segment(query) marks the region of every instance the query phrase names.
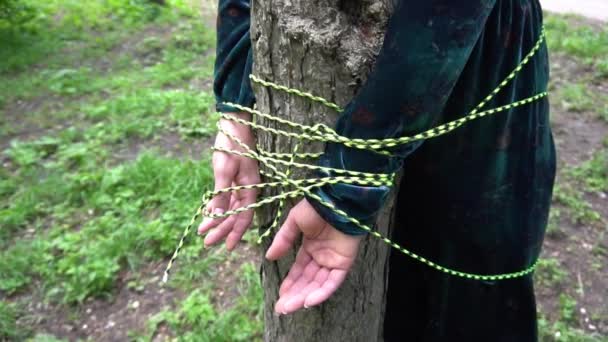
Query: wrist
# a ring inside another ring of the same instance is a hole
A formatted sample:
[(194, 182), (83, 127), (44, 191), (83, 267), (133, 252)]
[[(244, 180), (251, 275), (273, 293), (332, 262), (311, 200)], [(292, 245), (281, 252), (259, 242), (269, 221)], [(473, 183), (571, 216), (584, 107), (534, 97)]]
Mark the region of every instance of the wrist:
[[(230, 119), (220, 118), (219, 125), (222, 130), (238, 138), (245, 144), (251, 148), (254, 148), (255, 144), (255, 137), (251, 128), (244, 124)], [(244, 112), (227, 112), (223, 114), (237, 118), (246, 121), (251, 121), (252, 117), (250, 113)], [(221, 130), (218, 134), (222, 134)]]
[[(223, 114), (231, 116), (247, 121), (251, 121), (252, 119), (252, 114), (247, 112), (225, 112), (221, 114)], [(220, 121), (230, 121), (230, 120), (222, 118), (220, 118)]]

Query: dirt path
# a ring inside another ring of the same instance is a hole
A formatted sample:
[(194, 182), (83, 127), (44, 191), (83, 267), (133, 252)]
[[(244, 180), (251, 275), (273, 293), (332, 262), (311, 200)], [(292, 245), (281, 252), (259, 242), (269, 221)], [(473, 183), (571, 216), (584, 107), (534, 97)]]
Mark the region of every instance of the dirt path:
[(579, 0), (575, 1), (571, 0), (542, 0), (541, 3), (544, 9), (552, 12), (561, 13), (573, 13), (585, 16), (591, 18), (604, 21), (608, 21), (608, 1), (604, 0)]

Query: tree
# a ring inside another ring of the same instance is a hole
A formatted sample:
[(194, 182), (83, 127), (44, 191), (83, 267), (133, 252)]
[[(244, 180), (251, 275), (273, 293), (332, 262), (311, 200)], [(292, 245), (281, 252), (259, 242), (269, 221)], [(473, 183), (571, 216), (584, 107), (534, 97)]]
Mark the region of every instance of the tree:
[[(373, 66), (374, 59), (381, 45), (385, 26), (392, 9), (390, 0), (375, 1), (371, 0), (254, 0), (252, 4), (251, 36), (254, 54), (254, 74), (261, 78), (292, 87), (309, 91), (344, 106), (353, 97)], [(368, 236), (361, 246), (356, 264), (340, 290), (323, 305), (287, 316), (275, 317), (273, 307), (277, 299), (279, 283), (286, 275), (295, 258), (295, 252), (278, 262), (264, 262), (262, 266), (262, 283), (265, 290), (265, 340), (271, 341), (381, 341), (387, 282), (389, 248), (381, 240)], [(300, 98), (259, 86), (254, 86), (258, 109), (294, 121), (308, 124), (322, 122), (332, 126), (338, 116), (335, 112)], [(293, 149), (294, 141), (260, 132), (257, 140), (265, 150), (279, 152), (289, 152)], [(393, 201), (389, 200), (377, 224), (382, 235), (388, 235), (391, 226)], [(258, 220), (262, 227), (268, 226), (277, 214), (273, 208), (267, 207), (258, 211)], [(303, 146), (299, 152), (319, 152), (324, 148), (319, 143)], [(271, 239), (265, 241), (266, 250)], [(262, 122), (273, 127), (274, 123)]]

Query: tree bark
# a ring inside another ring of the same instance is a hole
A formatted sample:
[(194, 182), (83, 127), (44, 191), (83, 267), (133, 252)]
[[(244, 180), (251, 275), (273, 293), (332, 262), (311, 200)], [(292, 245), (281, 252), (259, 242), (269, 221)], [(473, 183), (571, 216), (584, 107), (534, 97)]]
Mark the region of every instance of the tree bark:
[[(391, 0), (253, 0), (251, 32), (254, 55), (254, 75), (283, 85), (308, 91), (344, 106), (355, 94), (373, 66), (374, 59), (381, 45), (387, 20), (392, 10)], [(263, 286), (265, 290), (265, 341), (381, 341), (386, 296), (389, 247), (378, 239), (368, 236), (362, 244), (356, 264), (341, 288), (323, 305), (291, 315), (276, 317), (273, 310), (281, 280), (285, 277), (294, 260), (296, 248), (289, 256), (277, 262), (264, 262), (261, 269)], [(310, 101), (254, 85), (258, 110), (298, 122), (308, 124), (323, 122), (333, 127), (338, 114)], [(266, 151), (289, 152), (294, 148), (295, 140), (259, 133), (258, 142)], [(392, 225), (394, 200), (389, 200), (377, 224), (381, 233), (387, 235)], [(276, 214), (276, 208), (268, 207), (257, 212), (258, 223), (263, 227), (269, 226)], [(322, 144), (307, 144), (300, 147), (300, 152), (316, 152), (324, 150)], [(266, 126), (277, 127), (273, 122), (261, 122)], [(293, 178), (302, 178), (304, 174), (296, 172)], [(267, 239), (264, 246), (266, 251), (271, 239)]]

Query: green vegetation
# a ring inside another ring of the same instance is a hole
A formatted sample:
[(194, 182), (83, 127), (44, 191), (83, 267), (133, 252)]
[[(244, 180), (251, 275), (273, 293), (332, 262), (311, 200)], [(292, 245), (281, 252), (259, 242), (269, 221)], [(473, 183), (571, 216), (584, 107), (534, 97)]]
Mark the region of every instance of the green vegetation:
[(588, 88), (583, 84), (568, 84), (561, 89), (561, 96), (565, 109), (569, 111), (577, 112), (593, 110), (595, 104), (592, 98), (592, 95)]
[(540, 260), (536, 270), (535, 271), (535, 277), (536, 283), (541, 285), (544, 288), (558, 288), (563, 286), (567, 278), (568, 273), (556, 258), (545, 258)]
[(560, 221), (562, 218), (562, 210), (558, 207), (554, 205), (550, 210), (548, 222), (545, 233), (547, 237), (554, 239), (563, 239), (566, 235), (562, 230), (560, 226)]
[(564, 182), (563, 184), (557, 184), (554, 189), (554, 201), (563, 205), (568, 212), (568, 216), (573, 223), (578, 224), (591, 224), (595, 222), (599, 222), (601, 219), (601, 214), (595, 210), (592, 206), (584, 197), (584, 192), (580, 190), (572, 184)]
[(18, 327), (16, 321), (17, 317), (17, 313), (14, 307), (10, 304), (0, 300), (0, 340), (4, 341), (17, 340), (23, 337), (24, 332), (22, 328)]
[[(605, 322), (605, 308), (593, 307), (594, 303), (585, 302), (583, 291), (590, 291), (589, 285), (583, 280), (598, 277), (602, 280), (605, 273), (605, 230), (607, 218), (603, 209), (608, 188), (608, 144), (607, 135), (602, 146), (580, 146), (583, 162), (576, 164), (562, 164), (554, 191), (554, 205), (551, 210), (547, 232), (549, 248), (545, 247), (546, 256), (540, 263), (535, 275), (535, 285), (543, 293), (559, 297), (539, 306), (539, 336), (541, 341), (564, 341), (573, 342), (606, 341), (597, 330), (597, 322)], [(598, 128), (603, 127), (601, 121), (608, 122), (608, 98), (604, 93), (608, 71), (608, 31), (607, 27), (591, 26), (582, 18), (575, 16), (547, 15), (545, 19), (548, 43), (551, 55), (560, 69), (554, 73), (554, 84), (560, 84), (557, 88), (553, 87), (553, 119), (568, 129), (577, 129), (569, 126), (569, 122), (592, 121), (588, 124)], [(597, 313), (578, 314), (582, 305)], [(581, 263), (585, 264), (569, 270), (563, 266)], [(558, 129), (554, 133), (559, 143), (560, 134)], [(606, 287), (601, 282), (592, 286)]]
[[(59, 166), (56, 174), (52, 173), (33, 187), (33, 193), (14, 193), (2, 223), (14, 230), (32, 227), (34, 237), (28, 242), (21, 241), (8, 247), (2, 256), (11, 261), (2, 266), (7, 268), (0, 282), (0, 288), (10, 293), (17, 291), (29, 284), (33, 275), (40, 275), (51, 296), (61, 296), (61, 300), (69, 303), (82, 301), (90, 296), (101, 296), (110, 294), (119, 271), (124, 267), (137, 268), (145, 261), (168, 256), (174, 247), (176, 235), (172, 227), (181, 226), (186, 221), (199, 195), (190, 190), (202, 188), (211, 180), (206, 162), (177, 161), (171, 158), (159, 157), (147, 152), (133, 162), (115, 167), (96, 169), (92, 162), (90, 168), (82, 167), (79, 172), (66, 177), (60, 176), (66, 170)], [(71, 145), (77, 147), (67, 152), (69, 156), (68, 163), (75, 158), (87, 159), (85, 146)], [(35, 172), (32, 179), (28, 173), (26, 180), (18, 176), (11, 179), (18, 182), (33, 181), (41, 176)], [(42, 200), (44, 207), (40, 208), (34, 203)], [(49, 220), (51, 224), (50, 229), (44, 227)], [(47, 217), (47, 222), (43, 222), (41, 216)], [(160, 214), (153, 216), (152, 209)]]
[(17, 0), (0, 0), (0, 27), (7, 28), (23, 28), (27, 22), (31, 21), (36, 15), (36, 8), (23, 1)]
[[(143, 291), (158, 274), (150, 274), (146, 267), (151, 263), (163, 263), (172, 252), (183, 227), (193, 213), (202, 192), (212, 186), (208, 155), (188, 158), (191, 145), (204, 146), (215, 133), (214, 99), (207, 86), (201, 87), (212, 76), (214, 35), (199, 18), (200, 9), (182, 1), (168, 1), (164, 8), (147, 1), (96, 0), (92, 1), (27, 1), (10, 2), (30, 6), (33, 16), (20, 23), (0, 21), (0, 132), (2, 144), (0, 178), (0, 277), (0, 340), (20, 340), (35, 332), (21, 325), (17, 319), (27, 313), (19, 308), (24, 304), (11, 298), (30, 294), (71, 311), (94, 299), (104, 300), (114, 296), (123, 282), (132, 292)], [(195, 240), (187, 246), (169, 286), (177, 293), (192, 292), (182, 301), (181, 295), (175, 297), (172, 305), (155, 314), (149, 325), (168, 324), (174, 334), (192, 340), (206, 330), (228, 340), (249, 340), (261, 337), (261, 289), (251, 262), (244, 263), (234, 284), (239, 290), (239, 299), (222, 312), (213, 298), (215, 269), (228, 258), (223, 251), (204, 251), (200, 242)], [(34, 341), (54, 341), (53, 335), (38, 334), (32, 337)], [(149, 335), (136, 330), (132, 333), (143, 341), (153, 337), (154, 327)]]
[[(263, 327), (261, 323), (263, 313), (259, 303), (263, 301), (263, 295), (257, 272), (251, 264), (245, 264), (238, 272), (245, 280), (243, 286), (239, 289), (240, 297), (232, 307), (220, 314), (215, 308), (209, 296), (200, 290), (194, 290), (182, 303), (180, 308), (176, 311), (162, 311), (150, 319), (148, 328), (151, 334), (157, 330), (158, 326), (162, 323), (168, 324), (174, 332), (188, 331), (180, 336), (181, 341), (246, 341), (261, 340)], [(150, 335), (139, 338), (144, 340), (152, 337)]]
[(578, 166), (568, 170), (568, 174), (574, 178), (578, 179), (584, 184), (584, 188), (588, 191), (601, 191), (608, 192), (608, 149), (600, 149), (591, 159)]
[[(13, 11), (3, 21), (0, 16), (0, 39), (4, 45), (0, 53), (0, 71), (21, 70), (38, 62), (43, 62), (48, 65), (66, 65), (62, 60), (66, 55), (62, 48), (70, 48), (77, 42), (88, 40), (87, 44), (95, 48), (91, 50), (82, 49), (78, 54), (69, 54), (69, 58), (75, 61), (88, 57), (99, 56), (113, 47), (123, 35), (132, 32), (153, 21), (168, 21), (176, 19), (176, 11), (163, 11), (159, 6), (148, 1), (138, 0), (126, 2), (118, 0), (103, 0), (93, 1), (84, 6), (77, 0), (58, 1), (14, 0), (4, 0)], [(184, 4), (173, 0), (172, 7), (185, 9), (182, 13), (186, 13)], [(93, 36), (94, 31), (107, 33), (107, 37), (101, 38)], [(21, 19), (14, 20), (16, 12)], [(68, 63), (67, 65), (79, 65), (76, 63)]]
[(602, 222), (602, 216), (591, 204), (586, 198), (587, 194), (595, 192), (604, 192), (608, 191), (608, 149), (604, 148), (600, 148), (590, 159), (577, 166), (567, 167), (561, 172), (562, 179), (558, 181), (554, 189), (554, 201), (562, 205), (563, 208), (553, 208), (550, 218), (549, 234), (559, 234), (558, 228), (555, 227), (556, 221), (562, 215), (562, 211), (565, 211), (572, 222), (576, 224), (591, 224)]
[(591, 342), (606, 341), (602, 337), (595, 333), (589, 334), (582, 330), (575, 327), (577, 323), (577, 301), (573, 298), (563, 293), (559, 298), (558, 311), (559, 309), (559, 319), (551, 325), (546, 318), (541, 315), (538, 320), (539, 328), (539, 339), (542, 341), (579, 342)]
[(559, 52), (563, 52), (575, 57), (597, 70), (597, 76), (603, 77), (608, 76), (608, 28), (599, 29), (591, 27), (585, 24), (581, 24), (582, 20), (575, 16), (560, 16), (553, 15), (545, 17), (545, 24), (547, 31), (547, 41), (551, 51)]
[(600, 108), (600, 112), (599, 114), (601, 119), (606, 122), (608, 123), (608, 99), (605, 104)]

